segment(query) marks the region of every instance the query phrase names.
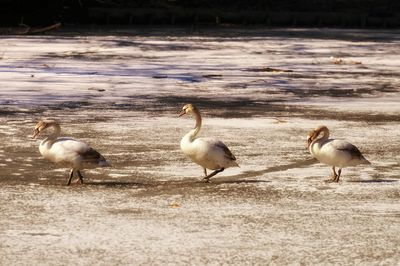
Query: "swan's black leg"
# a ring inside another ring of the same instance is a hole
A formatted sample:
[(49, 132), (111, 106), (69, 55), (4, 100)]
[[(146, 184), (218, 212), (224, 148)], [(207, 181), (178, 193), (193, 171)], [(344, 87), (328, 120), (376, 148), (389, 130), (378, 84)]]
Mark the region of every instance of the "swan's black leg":
[(205, 168), (203, 168), (204, 172), (204, 175), (207, 176), (207, 169)]
[(338, 175), (336, 177), (334, 181), (337, 182), (339, 182), (339, 180), (341, 173), (342, 169), (339, 169), (338, 171)]
[(338, 175), (337, 174), (335, 168), (335, 166), (332, 167), (333, 173), (333, 177), (332, 175), (331, 179), (326, 180), (325, 182), (336, 182), (336, 179)]
[(225, 168), (220, 168), (222, 169), (218, 169), (213, 172), (202, 179), (206, 180), (206, 183), (208, 183), (210, 178), (219, 173), (225, 170), (223, 169)]
[(81, 183), (82, 184), (83, 184), (83, 180), (84, 178), (79, 170), (77, 171), (79, 178), (79, 179)]
[(67, 185), (68, 187), (71, 183), (72, 178), (74, 173), (74, 171), (75, 170), (71, 169), (69, 179), (67, 183)]

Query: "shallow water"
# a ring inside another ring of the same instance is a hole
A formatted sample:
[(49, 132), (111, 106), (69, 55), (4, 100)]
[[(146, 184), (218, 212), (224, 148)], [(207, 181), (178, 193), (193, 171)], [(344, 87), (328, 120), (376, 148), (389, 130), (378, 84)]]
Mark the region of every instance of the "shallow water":
[[(172, 32), (168, 35), (70, 36), (11, 36), (3, 38), (0, 44), (0, 104), (0, 194), (0, 256), (2, 264), (122, 264), (262, 264), (266, 263), (343, 264), (396, 264), (400, 259), (399, 199), (400, 165), (399, 141), (400, 137), (400, 112), (398, 35), (394, 32), (331, 30), (324, 32), (287, 30), (266, 32), (254, 30), (236, 37), (230, 32), (212, 33), (207, 32), (186, 36)], [(41, 158), (37, 148), (38, 142), (29, 138), (36, 120), (50, 116), (62, 121), (63, 134), (89, 143), (111, 161), (113, 168), (85, 170), (86, 184), (66, 187), (68, 169), (60, 169)], [(195, 125), (191, 118), (177, 118), (180, 108), (187, 102), (195, 103), (203, 113), (202, 135), (216, 137), (224, 141), (236, 156), (241, 167), (227, 170), (213, 178), (210, 184), (201, 183), (202, 169), (185, 158), (179, 148), (180, 138)], [(305, 147), (307, 132), (321, 123), (327, 125), (333, 137), (348, 139), (358, 147), (371, 162), (372, 166), (345, 168), (338, 184), (324, 182), (331, 173), (331, 169), (312, 160)], [(51, 37), (52, 45), (45, 45)]]

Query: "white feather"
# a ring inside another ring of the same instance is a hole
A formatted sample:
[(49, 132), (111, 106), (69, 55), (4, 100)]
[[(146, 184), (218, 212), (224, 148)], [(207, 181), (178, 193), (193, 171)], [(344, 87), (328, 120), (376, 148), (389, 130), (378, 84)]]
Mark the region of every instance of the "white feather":
[(350, 166), (354, 166), (359, 164), (366, 163), (366, 159), (360, 153), (356, 152), (359, 150), (354, 145), (344, 140), (331, 139), (323, 140), (321, 139), (316, 141), (311, 144), (310, 149), (311, 154), (321, 162), (331, 166), (334, 166), (342, 168)]
[(188, 156), (192, 161), (201, 166), (205, 169), (216, 170), (222, 170), (226, 168), (238, 166), (236, 162), (236, 158), (228, 148), (222, 141), (211, 138), (195, 138), (201, 128), (201, 116), (197, 108), (189, 104), (183, 107), (181, 115), (191, 113), (195, 116), (196, 120), (196, 128), (190, 131), (181, 139), (180, 146), (184, 154)]
[(225, 168), (233, 167), (238, 165), (234, 159), (226, 153), (227, 146), (221, 141), (211, 138), (196, 138), (191, 142), (191, 132), (190, 132), (184, 136), (181, 141), (181, 148), (185, 155), (186, 155), (194, 162), (207, 169), (214, 170)]
[(41, 121), (35, 126), (34, 137), (47, 128), (52, 127), (55, 131), (41, 142), (39, 146), (39, 150), (43, 157), (52, 162), (64, 167), (67, 167), (71, 169), (70, 179), (69, 179), (68, 183), (69, 185), (74, 172), (76, 170), (82, 183), (82, 177), (80, 170), (87, 168), (104, 167), (109, 165), (105, 158), (98, 152), (85, 143), (75, 140), (71, 138), (59, 137), (61, 129), (57, 122), (51, 120), (49, 121)]
[[(371, 164), (361, 153), (356, 146), (344, 140), (330, 139), (329, 136), (329, 129), (325, 126), (320, 126), (311, 132), (308, 139), (309, 143), (309, 150), (312, 155), (318, 160), (322, 163), (332, 166), (333, 174), (332, 182), (338, 182), (341, 174), (342, 168), (350, 166), (354, 166), (360, 164)], [(339, 171), (336, 173), (335, 167), (340, 167)], [(322, 134), (322, 137), (319, 136)]]

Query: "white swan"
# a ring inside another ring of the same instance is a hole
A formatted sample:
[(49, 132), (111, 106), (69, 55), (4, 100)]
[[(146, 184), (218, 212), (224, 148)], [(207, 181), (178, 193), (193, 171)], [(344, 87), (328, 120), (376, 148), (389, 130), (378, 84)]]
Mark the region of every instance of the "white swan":
[[(210, 178), (220, 172), (224, 171), (225, 168), (239, 166), (236, 162), (236, 158), (224, 143), (218, 140), (211, 138), (196, 138), (196, 136), (200, 131), (202, 123), (202, 119), (199, 110), (191, 104), (186, 104), (179, 115), (180, 116), (187, 114), (193, 114), (196, 120), (195, 128), (187, 133), (182, 139), (180, 143), (180, 146), (184, 154), (188, 156), (192, 161), (203, 167), (205, 176), (204, 178), (208, 183)], [(214, 170), (211, 174), (207, 175), (207, 169)]]
[(53, 120), (43, 120), (36, 124), (32, 138), (36, 138), (37, 135), (44, 130), (52, 127), (55, 131), (49, 136), (40, 142), (39, 150), (43, 157), (52, 162), (71, 169), (67, 185), (70, 185), (74, 172), (78, 173), (79, 181), (83, 184), (83, 177), (80, 171), (85, 168), (92, 168), (109, 166), (109, 164), (101, 154), (83, 142), (77, 141), (71, 138), (59, 138), (61, 130), (59, 123)]
[[(329, 129), (325, 126), (320, 126), (310, 132), (308, 136), (308, 145), (307, 147), (312, 155), (319, 161), (322, 163), (332, 166), (333, 172), (333, 176), (330, 181), (334, 182), (338, 182), (341, 174), (342, 168), (349, 166), (354, 166), (360, 164), (371, 164), (361, 153), (357, 147), (352, 144), (348, 142), (343, 140), (329, 139)], [(335, 172), (335, 167), (339, 167), (338, 173)], [(321, 133), (323, 135), (320, 137)]]

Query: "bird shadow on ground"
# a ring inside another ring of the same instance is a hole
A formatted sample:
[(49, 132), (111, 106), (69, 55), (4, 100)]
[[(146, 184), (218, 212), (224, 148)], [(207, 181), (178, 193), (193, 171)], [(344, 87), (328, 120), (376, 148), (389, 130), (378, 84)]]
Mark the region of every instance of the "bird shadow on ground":
[(85, 182), (85, 185), (90, 186), (96, 186), (113, 187), (117, 188), (120, 187), (124, 188), (131, 187), (148, 187), (146, 188), (161, 186), (169, 187), (190, 186), (192, 187), (201, 186), (225, 184), (231, 184), (254, 183), (267, 183), (272, 181), (252, 179), (250, 179), (268, 173), (283, 171), (295, 168), (300, 168), (308, 166), (317, 162), (315, 158), (299, 161), (284, 165), (275, 166), (260, 170), (254, 171), (246, 171), (240, 174), (232, 176), (219, 178), (211, 179), (210, 184), (203, 181), (188, 179), (176, 181), (172, 181), (146, 182), (148, 183), (133, 181), (93, 181)]
[[(311, 158), (313, 159), (301, 160), (303, 161), (298, 161), (288, 164), (275, 166), (260, 170), (254, 171), (246, 171), (240, 174), (233, 176), (232, 175), (228, 181), (227, 179), (228, 182), (235, 181), (230, 179), (236, 178), (240, 179), (241, 178), (249, 178), (259, 176), (267, 173), (278, 172), (287, 170), (295, 168), (300, 168), (308, 166), (318, 162), (315, 158)], [(257, 181), (259, 180), (255, 180), (253, 181)], [(259, 181), (262, 182), (264, 181)]]
[(346, 182), (355, 183), (388, 183), (399, 182), (399, 180), (391, 179), (373, 179), (369, 180), (350, 180)]
[(89, 182), (85, 182), (84, 185), (93, 186), (115, 187), (151, 187), (155, 185), (156, 184), (145, 183), (130, 181), (100, 181), (98, 182), (93, 181)]
[(211, 183), (207, 183), (203, 181), (195, 181), (189, 180), (161, 182), (148, 183), (129, 181), (112, 181), (86, 182), (85, 185), (94, 185), (112, 187), (150, 187), (169, 184), (170, 186), (177, 185), (185, 185), (194, 184), (200, 185), (232, 183), (230, 184), (247, 183), (254, 183), (271, 182), (265, 180), (249, 179), (268, 173), (283, 171), (295, 168), (300, 168), (308, 166), (317, 162), (315, 158), (299, 161), (284, 165), (280, 165), (271, 167), (265, 169), (254, 171), (246, 171), (237, 175), (227, 177), (211, 179)]
[(214, 179), (216, 180), (212, 180), (211, 183), (216, 184), (233, 184), (250, 183), (268, 183), (272, 181), (263, 180), (249, 179), (251, 180), (241, 179)]

